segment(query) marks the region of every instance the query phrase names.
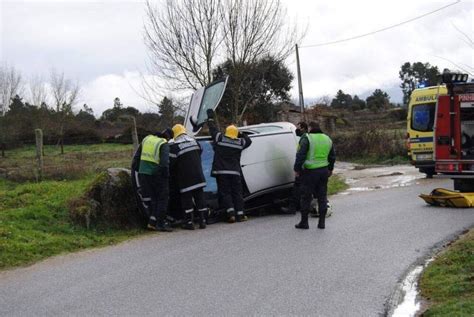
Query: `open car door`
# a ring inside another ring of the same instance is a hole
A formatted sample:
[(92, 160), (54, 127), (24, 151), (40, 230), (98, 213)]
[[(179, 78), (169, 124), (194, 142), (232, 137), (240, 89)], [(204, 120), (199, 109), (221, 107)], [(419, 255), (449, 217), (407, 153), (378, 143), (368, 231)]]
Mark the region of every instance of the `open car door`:
[(207, 86), (196, 90), (191, 99), (185, 119), (185, 127), (189, 134), (196, 135), (200, 130), (207, 117), (207, 110), (210, 109), (215, 110), (222, 98), (228, 81), (228, 77), (215, 81)]

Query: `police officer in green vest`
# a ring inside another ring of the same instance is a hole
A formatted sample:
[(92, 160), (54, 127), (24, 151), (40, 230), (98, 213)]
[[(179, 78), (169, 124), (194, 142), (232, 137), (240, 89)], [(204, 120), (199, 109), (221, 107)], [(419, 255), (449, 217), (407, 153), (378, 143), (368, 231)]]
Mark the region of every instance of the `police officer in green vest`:
[[(301, 182), (300, 177), (295, 177), (295, 181), (289, 199), (289, 203), (288, 207), (281, 207), (280, 211), (284, 214), (290, 214), (294, 215), (296, 212), (300, 210), (301, 192)], [(306, 135), (308, 131), (308, 126), (306, 122), (300, 121), (302, 122), (298, 122), (297, 127), (295, 133), (300, 139), (297, 150), (299, 150), (301, 146), (300, 143), (303, 142), (307, 142)]]
[(154, 135), (149, 135), (144, 138), (136, 155), (140, 155), (140, 161), (138, 171), (138, 177), (144, 196), (149, 197), (150, 201), (150, 212), (148, 225), (147, 229), (168, 232), (172, 230), (166, 220), (166, 214), (168, 206), (169, 186), (169, 146), (167, 141), (171, 138), (171, 131), (165, 130), (165, 132)]
[(299, 149), (297, 153), (294, 167), (295, 177), (301, 177), (301, 222), (294, 226), (298, 229), (309, 229), (308, 220), (308, 215), (310, 211), (313, 197), (318, 200), (319, 219), (318, 228), (325, 229), (325, 220), (327, 209), (327, 187), (328, 179), (332, 174), (335, 161), (335, 154), (332, 141), (327, 135), (322, 132), (318, 123), (314, 122), (310, 122), (308, 126), (309, 132), (301, 137)]

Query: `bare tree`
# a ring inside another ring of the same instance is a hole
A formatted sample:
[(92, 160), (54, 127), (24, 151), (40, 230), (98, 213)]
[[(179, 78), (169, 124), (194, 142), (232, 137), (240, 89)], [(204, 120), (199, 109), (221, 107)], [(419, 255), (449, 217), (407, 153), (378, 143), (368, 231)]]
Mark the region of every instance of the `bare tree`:
[(58, 118), (57, 123), (59, 136), (58, 143), (61, 147), (61, 154), (65, 153), (63, 148), (65, 127), (69, 118), (73, 115), (73, 107), (79, 97), (80, 89), (78, 82), (73, 82), (69, 79), (66, 79), (63, 72), (59, 73), (53, 69), (51, 72), (50, 83), (51, 87), (51, 91), (54, 101)]
[(28, 98), (31, 104), (39, 107), (40, 106), (46, 104), (48, 104), (48, 89), (46, 83), (44, 79), (41, 75), (34, 75), (29, 79), (28, 86), (29, 98)]
[(293, 50), (294, 44), (300, 39), (297, 30), (296, 26), (289, 26), (287, 22), (288, 17), (285, 9), (281, 4), (280, 0), (227, 0), (221, 3), (223, 8), (221, 11), (223, 16), (222, 26), (224, 33), (224, 41), (227, 52), (226, 56), (231, 59), (234, 64), (240, 63), (245, 64), (251, 63), (265, 56), (271, 55), (275, 60), (285, 60)]
[(80, 88), (78, 82), (73, 82), (69, 79), (65, 78), (64, 72), (58, 73), (54, 68), (51, 72), (50, 82), (51, 88), (51, 92), (57, 112), (72, 112), (72, 108), (77, 101), (79, 96)]
[(160, 9), (147, 0), (146, 5), (147, 18), (144, 28), (145, 41), (150, 53), (152, 70), (166, 81), (172, 81), (172, 88), (195, 89), (211, 82), (212, 71), (222, 38), (220, 33), (221, 15), (219, 11), (220, 6), (218, 0), (167, 0)]
[[(229, 86), (235, 96), (239, 96), (239, 90), (243, 89), (242, 83), (245, 82), (249, 65), (266, 56), (282, 61), (290, 54), (294, 46), (303, 36), (289, 23), (286, 11), (279, 0), (166, 0), (161, 7), (153, 6), (149, 0), (146, 4), (147, 17), (145, 25), (145, 41), (151, 57), (151, 71), (168, 84), (168, 89), (194, 89), (209, 84), (212, 80), (212, 71), (225, 61), (231, 61), (234, 70)], [(235, 99), (231, 119), (239, 122), (244, 112), (255, 100), (245, 100)]]
[(23, 81), (21, 73), (12, 66), (11, 67), (5, 64), (0, 66), (0, 115), (4, 115), (8, 110), (12, 97), (18, 94), (22, 94), (23, 90)]

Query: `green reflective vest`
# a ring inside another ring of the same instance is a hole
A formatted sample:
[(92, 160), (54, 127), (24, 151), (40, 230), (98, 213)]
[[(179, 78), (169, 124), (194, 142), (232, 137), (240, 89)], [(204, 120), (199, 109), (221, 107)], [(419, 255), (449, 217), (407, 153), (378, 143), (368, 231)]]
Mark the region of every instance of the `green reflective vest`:
[(304, 164), (304, 168), (309, 169), (313, 169), (325, 167), (329, 166), (328, 156), (332, 147), (332, 140), (326, 135), (322, 133), (309, 133), (305, 135), (307, 136), (309, 143), (309, 147)]
[(151, 135), (147, 135), (142, 142), (142, 150), (140, 160), (150, 162), (158, 165), (160, 162), (160, 149), (163, 144), (167, 142), (166, 139), (157, 137), (158, 136)]

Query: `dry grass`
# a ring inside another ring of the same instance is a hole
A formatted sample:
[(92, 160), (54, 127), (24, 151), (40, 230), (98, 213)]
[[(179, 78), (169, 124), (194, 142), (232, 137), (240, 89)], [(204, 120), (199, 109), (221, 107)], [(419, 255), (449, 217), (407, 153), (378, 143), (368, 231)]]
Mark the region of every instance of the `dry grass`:
[[(44, 164), (43, 173), (43, 179), (48, 180), (71, 180), (83, 178), (86, 175), (94, 174), (110, 167), (130, 167), (133, 150), (131, 145), (109, 144), (98, 144), (96, 145), (73, 145), (64, 147), (65, 153), (61, 155), (59, 148), (55, 146), (45, 146)], [(37, 166), (34, 147), (31, 146), (6, 152), (6, 158), (0, 158), (0, 176), (9, 180), (20, 182), (31, 181), (36, 181), (38, 178)]]

